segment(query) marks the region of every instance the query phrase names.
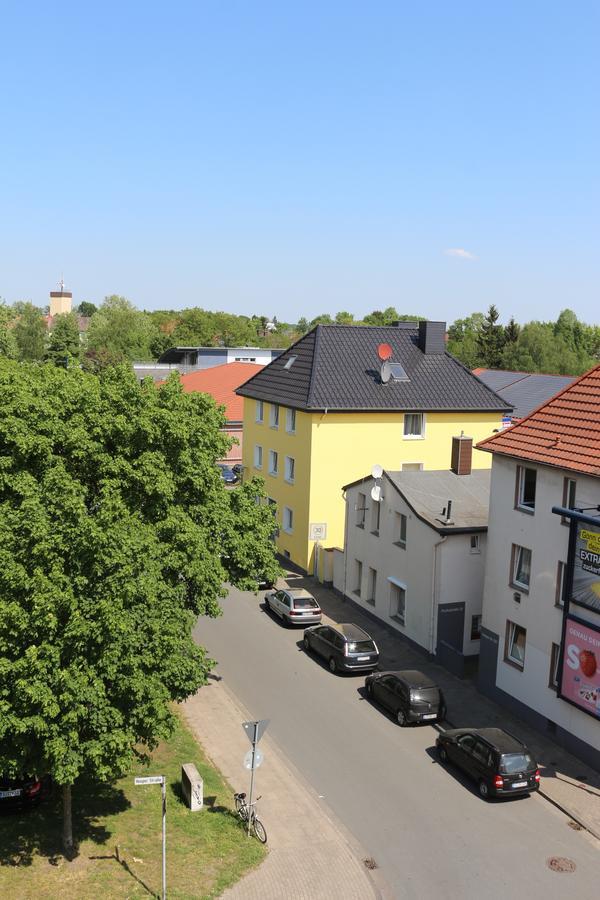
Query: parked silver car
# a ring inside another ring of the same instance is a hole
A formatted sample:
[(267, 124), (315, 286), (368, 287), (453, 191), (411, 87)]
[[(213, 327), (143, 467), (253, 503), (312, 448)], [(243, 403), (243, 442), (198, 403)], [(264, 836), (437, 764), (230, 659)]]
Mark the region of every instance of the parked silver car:
[(292, 589), (288, 588), (274, 591), (266, 594), (265, 599), (268, 608), (286, 623), (292, 625), (296, 624), (300, 625), (317, 624), (321, 622), (322, 612), (315, 598), (306, 589)]

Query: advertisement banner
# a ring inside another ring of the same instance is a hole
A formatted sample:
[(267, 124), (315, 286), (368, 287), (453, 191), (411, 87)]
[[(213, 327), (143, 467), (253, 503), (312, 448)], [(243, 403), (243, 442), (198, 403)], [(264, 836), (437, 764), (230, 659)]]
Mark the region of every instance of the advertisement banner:
[(566, 621), (564, 653), (559, 692), (559, 696), (582, 709), (589, 714), (600, 719), (600, 629), (584, 623), (569, 616)]
[(577, 536), (573, 568), (573, 586), (571, 600), (582, 606), (600, 613), (600, 526), (596, 527), (589, 524), (578, 522), (577, 527)]

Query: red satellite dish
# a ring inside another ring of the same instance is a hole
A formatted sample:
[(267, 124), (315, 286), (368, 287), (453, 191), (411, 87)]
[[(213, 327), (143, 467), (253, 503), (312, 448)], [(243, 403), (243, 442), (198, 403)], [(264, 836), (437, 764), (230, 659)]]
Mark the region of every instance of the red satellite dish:
[(377, 353), (380, 360), (384, 361), (390, 359), (392, 355), (392, 347), (386, 343), (382, 343), (377, 346)]

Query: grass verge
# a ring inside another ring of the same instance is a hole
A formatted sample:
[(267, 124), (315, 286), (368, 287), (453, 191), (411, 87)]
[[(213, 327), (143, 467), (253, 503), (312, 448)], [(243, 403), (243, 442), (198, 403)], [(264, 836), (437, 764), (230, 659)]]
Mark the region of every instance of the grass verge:
[[(167, 893), (170, 898), (215, 898), (264, 858), (266, 848), (247, 836), (232, 808), (232, 792), (218, 771), (209, 763), (186, 726), (180, 720), (171, 740), (160, 745), (153, 755), (150, 769), (137, 769), (113, 785), (100, 785), (85, 781), (78, 782), (73, 791), (74, 834), (79, 842), (78, 856), (70, 863), (60, 853), (61, 827), (61, 798), (58, 793), (36, 809), (0, 817), (0, 896), (18, 900), (82, 900), (104, 898), (145, 898), (161, 895), (161, 789), (159, 785), (133, 786), (134, 775), (163, 774), (167, 776)], [(184, 804), (180, 792), (181, 764), (194, 762), (204, 781), (205, 809), (192, 814)]]

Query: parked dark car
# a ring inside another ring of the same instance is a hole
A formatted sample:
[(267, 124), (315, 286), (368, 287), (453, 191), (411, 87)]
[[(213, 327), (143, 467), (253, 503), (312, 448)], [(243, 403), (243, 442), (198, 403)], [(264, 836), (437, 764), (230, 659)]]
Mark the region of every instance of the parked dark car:
[(11, 778), (0, 775), (0, 812), (34, 805), (48, 797), (51, 791), (52, 782), (50, 776), (44, 776), (40, 778), (33, 776), (25, 776), (21, 778)]
[(318, 603), (312, 595), (306, 589), (292, 589), (288, 588), (266, 593), (265, 601), (269, 609), (276, 614), (288, 625), (307, 625), (321, 623), (322, 613)]
[(444, 719), (446, 714), (446, 705), (442, 691), (429, 677), (416, 670), (403, 670), (370, 674), (364, 681), (368, 696), (377, 702), (394, 715), (401, 726), (414, 723), (439, 721)]
[(376, 668), (379, 658), (379, 651), (374, 641), (363, 629), (353, 624), (343, 624), (314, 626), (305, 630), (303, 642), (306, 651), (311, 651), (327, 660), (330, 670), (334, 673), (341, 671), (362, 671)]
[(231, 468), (234, 473), (238, 476), (238, 479), (241, 479), (243, 471), (243, 465), (241, 464), (234, 464)]
[(224, 464), (218, 464), (218, 468), (220, 469), (222, 481), (226, 484), (234, 484), (238, 483), (239, 479), (236, 473), (228, 466)]
[(525, 745), (513, 735), (498, 728), (487, 728), (477, 729), (464, 728), (448, 730), (439, 735), (436, 742), (439, 759), (443, 762), (452, 762), (477, 781), (482, 798), (521, 795), (538, 790), (540, 779), (539, 769), (535, 760)]

